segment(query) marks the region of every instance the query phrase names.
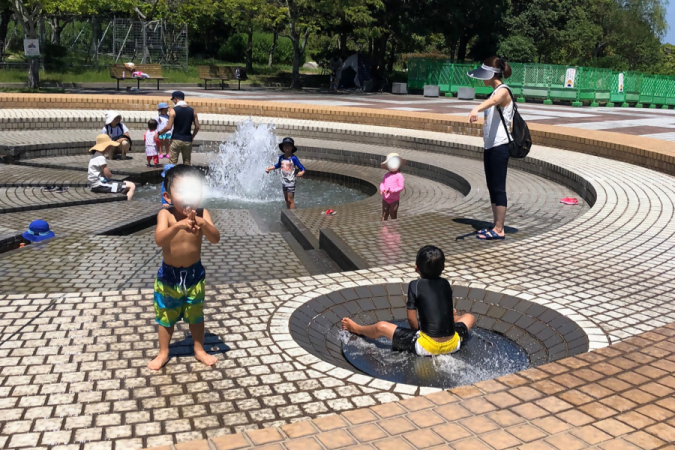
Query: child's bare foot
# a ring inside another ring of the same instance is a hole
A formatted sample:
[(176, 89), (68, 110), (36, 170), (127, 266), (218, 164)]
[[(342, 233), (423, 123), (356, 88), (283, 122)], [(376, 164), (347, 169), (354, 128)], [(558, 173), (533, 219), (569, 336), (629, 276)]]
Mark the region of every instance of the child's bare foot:
[(348, 331), (352, 333), (356, 333), (355, 331), (356, 323), (352, 320), (349, 318), (344, 318), (343, 317), (342, 322), (343, 329)]
[(169, 354), (159, 353), (157, 357), (150, 362), (147, 367), (151, 370), (159, 370), (168, 362), (169, 358)]
[(204, 351), (202, 350), (203, 351), (195, 352), (195, 358), (199, 361), (203, 363), (208, 366), (212, 366), (216, 364), (217, 360), (217, 357), (210, 355)]

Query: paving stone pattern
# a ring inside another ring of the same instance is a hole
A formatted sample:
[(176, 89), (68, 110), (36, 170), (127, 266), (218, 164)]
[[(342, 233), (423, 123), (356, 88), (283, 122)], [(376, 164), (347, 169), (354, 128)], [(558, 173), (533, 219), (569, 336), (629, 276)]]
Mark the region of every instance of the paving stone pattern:
[[(217, 450), (260, 448), (279, 450), (347, 448), (351, 449), (404, 450), (420, 449), (495, 450), (514, 448), (521, 450), (567, 450), (574, 449), (623, 450), (672, 449), (675, 439), (675, 328), (671, 325), (606, 348), (492, 380), (395, 402), (262, 430), (249, 431), (233, 436), (213, 437), (208, 442), (198, 441), (187, 444), (186, 448), (213, 448)], [(167, 445), (154, 450), (170, 450)]]
[[(237, 268), (270, 280), (219, 286), (210, 280), (206, 317), (209, 340), (220, 360), (215, 368), (207, 369), (193, 361), (185, 326), (177, 329), (174, 357), (160, 373), (150, 374), (144, 367), (156, 349), (151, 290), (147, 290), (159, 258), (141, 266), (154, 246), (150, 236), (67, 236), (36, 247), (0, 255), (0, 319), (1, 345), (0, 447), (57, 447), (69, 450), (153, 447), (209, 438), (218, 449), (271, 444), (273, 448), (339, 448), (376, 439), (375, 448), (433, 447), (462, 436), (451, 448), (581, 448), (664, 448), (673, 438), (672, 380), (674, 371), (673, 328), (659, 328), (675, 321), (673, 294), (673, 178), (635, 166), (555, 149), (534, 147), (531, 161), (553, 170), (567, 171), (576, 183), (591, 183), (595, 191), (593, 207), (577, 218), (541, 233), (475, 248), (465, 239), (468, 252), (449, 252), (446, 274), (457, 285), (497, 292), (551, 308), (577, 323), (588, 336), (591, 349), (629, 340), (612, 347), (448, 393), (371, 379), (320, 360), (295, 344), (288, 331), (290, 314), (306, 302), (334, 291), (375, 284), (406, 283), (415, 277), (410, 258), (404, 263), (348, 273), (308, 277), (260, 265), (279, 255), (286, 265), (294, 254), (283, 255), (270, 241), (262, 248), (251, 245), (250, 265)], [(297, 128), (301, 138), (316, 139), (322, 131), (333, 139), (341, 133), (351, 142), (388, 139), (408, 161), (430, 157), (428, 151), (475, 153), (480, 141), (472, 137), (390, 128), (278, 119), (280, 125)], [(243, 238), (259, 242), (260, 236), (223, 238), (223, 245), (204, 247), (218, 273), (233, 265), (226, 259), (241, 248)], [(538, 192), (541, 183), (522, 188), (531, 195), (532, 210), (523, 209), (523, 227), (536, 223), (537, 208), (556, 221), (558, 204)], [(408, 249), (418, 233), (432, 239), (447, 215), (440, 220), (421, 221), (417, 229), (404, 229), (407, 219), (401, 218), (400, 242), (392, 244), (392, 259), (401, 257), (397, 246)], [(468, 219), (487, 219), (484, 194), (472, 185), (472, 192), (453, 207)], [(122, 277), (140, 268), (136, 285), (124, 286), (122, 292), (88, 292), (119, 289)], [(374, 425), (359, 436), (356, 427), (363, 407), (372, 408), (360, 423)], [(61, 279), (70, 274), (96, 281), (82, 286)], [(206, 448), (207, 442), (185, 444), (183, 448)], [(30, 280), (29, 274), (40, 281), (19, 286), (16, 280)], [(57, 304), (31, 321), (54, 298)], [(291, 427), (289, 423), (313, 417), (318, 419)], [(219, 435), (243, 431), (247, 434), (219, 439)], [(281, 236), (261, 235), (279, 245)], [(285, 439), (311, 435), (310, 439), (291, 442)], [(283, 429), (249, 430), (283, 424)], [(433, 153), (433, 162), (442, 161), (441, 153)], [(317, 417), (334, 412), (345, 412), (340, 416)], [(308, 434), (292, 434), (294, 429), (309, 430)], [(388, 241), (371, 234), (384, 247)], [(527, 426), (521, 435), (512, 427)], [(63, 296), (68, 290), (85, 290)]]
[[(46, 293), (114, 290), (126, 287), (152, 288), (161, 260), (161, 254), (155, 243), (153, 234), (138, 236), (94, 236), (83, 234), (72, 234), (67, 236), (0, 255), (0, 293)], [(253, 236), (223, 236), (216, 246), (205, 241), (202, 250), (202, 260), (207, 272), (207, 286), (246, 280), (270, 279), (282, 277), (297, 277), (307, 275), (307, 270), (279, 234), (261, 234)]]
[(91, 190), (85, 187), (70, 187), (67, 191), (62, 193), (48, 192), (43, 191), (43, 188), (33, 187), (5, 187), (0, 189), (0, 213), (13, 212), (18, 212), (24, 210), (50, 208), (61, 206), (71, 206), (95, 203), (104, 203), (114, 201), (126, 201), (126, 195), (118, 194), (103, 195), (91, 192)]

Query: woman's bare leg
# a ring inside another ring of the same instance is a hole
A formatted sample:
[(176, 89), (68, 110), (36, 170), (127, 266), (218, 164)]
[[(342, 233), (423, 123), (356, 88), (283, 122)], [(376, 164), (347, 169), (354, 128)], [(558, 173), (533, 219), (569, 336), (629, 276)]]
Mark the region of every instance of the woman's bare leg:
[(372, 339), (376, 339), (380, 337), (385, 337), (391, 340), (397, 327), (396, 325), (391, 323), (382, 321), (372, 325), (364, 326), (356, 324), (354, 321), (348, 318), (343, 318), (342, 321), (343, 329), (355, 334), (364, 336)]

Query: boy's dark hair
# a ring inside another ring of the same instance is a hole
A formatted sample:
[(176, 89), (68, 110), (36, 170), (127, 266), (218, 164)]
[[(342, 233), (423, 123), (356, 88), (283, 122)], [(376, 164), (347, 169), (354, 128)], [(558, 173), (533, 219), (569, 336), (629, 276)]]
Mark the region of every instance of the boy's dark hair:
[(416, 265), (422, 278), (427, 279), (434, 279), (440, 277), (444, 268), (445, 258), (443, 251), (440, 248), (430, 245), (423, 247), (418, 251), (416, 259)]
[(164, 183), (165, 191), (171, 195), (171, 189), (176, 180), (180, 178), (190, 177), (201, 181), (205, 178), (201, 171), (194, 167), (182, 164), (175, 166), (167, 171), (165, 175)]
[(152, 131), (156, 130), (158, 126), (158, 122), (154, 119), (150, 119), (148, 122), (148, 129)]

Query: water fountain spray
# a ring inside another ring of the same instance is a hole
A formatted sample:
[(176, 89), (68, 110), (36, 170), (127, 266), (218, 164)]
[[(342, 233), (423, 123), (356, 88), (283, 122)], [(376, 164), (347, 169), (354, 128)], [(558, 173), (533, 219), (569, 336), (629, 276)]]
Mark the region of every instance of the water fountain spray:
[(277, 162), (279, 151), (278, 146), (279, 138), (272, 132), (275, 128), (273, 124), (256, 124), (250, 118), (239, 123), (233, 135), (226, 141), (221, 143), (210, 161), (207, 180), (210, 188), (206, 196), (221, 198), (227, 200), (238, 200), (252, 202), (265, 202), (280, 201), (282, 197), (278, 177), (265, 174), (265, 168)]

